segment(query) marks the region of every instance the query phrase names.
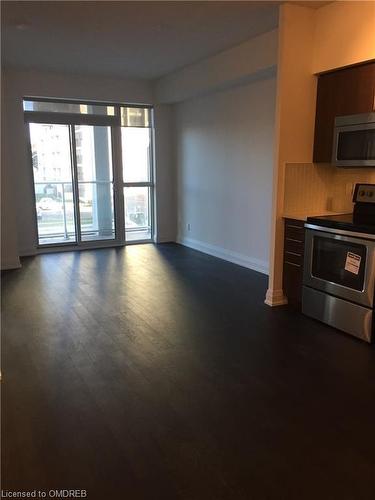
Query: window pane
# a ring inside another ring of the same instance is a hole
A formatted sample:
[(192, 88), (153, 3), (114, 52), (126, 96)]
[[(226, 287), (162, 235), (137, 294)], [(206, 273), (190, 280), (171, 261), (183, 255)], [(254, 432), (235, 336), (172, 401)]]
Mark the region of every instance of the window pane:
[(126, 127), (150, 127), (151, 125), (150, 113), (151, 109), (147, 108), (125, 107), (121, 107), (121, 126)]
[(151, 239), (151, 227), (150, 204), (150, 187), (124, 187), (125, 228), (126, 229), (126, 241), (147, 240)]
[(89, 181), (112, 181), (113, 177), (112, 166), (111, 134), (110, 127), (104, 126), (79, 125), (75, 127), (75, 138), (77, 165), (78, 182)]
[(32, 154), (32, 159), (34, 178), (34, 182), (47, 182), (54, 181), (71, 182), (72, 178), (71, 159), (69, 129), (68, 125), (40, 124), (30, 123), (30, 135)]
[(39, 244), (76, 242), (71, 162), (70, 151), (69, 127), (65, 125), (41, 124), (34, 124), (29, 124), (34, 178), (34, 184)]
[(126, 127), (121, 127), (122, 149), (123, 178), (124, 182), (146, 182), (150, 181), (151, 148), (150, 133), (150, 129), (146, 128)]
[(88, 114), (103, 115), (114, 116), (115, 112), (114, 106), (110, 106), (93, 104), (87, 104), (77, 103), (44, 101), (23, 100), (24, 111), (47, 112), (70, 113)]
[(113, 196), (113, 187), (111, 182), (94, 182), (92, 183), (79, 183), (79, 201), (80, 217), (81, 237), (82, 241), (115, 239), (115, 234)]
[(81, 236), (82, 241), (94, 240), (115, 239), (113, 193), (112, 180), (113, 176), (110, 127), (80, 125), (75, 127), (75, 139), (79, 193), (79, 201)]

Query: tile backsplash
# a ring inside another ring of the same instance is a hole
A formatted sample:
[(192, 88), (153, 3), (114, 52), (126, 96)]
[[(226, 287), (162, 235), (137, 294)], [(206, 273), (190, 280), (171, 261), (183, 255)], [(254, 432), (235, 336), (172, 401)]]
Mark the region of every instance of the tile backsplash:
[(351, 212), (353, 207), (352, 198), (352, 193), (353, 185), (358, 182), (371, 183), (375, 183), (375, 169), (366, 169), (362, 168), (354, 169), (343, 169), (335, 167), (331, 164), (295, 163), (286, 163), (285, 170), (284, 212), (289, 214), (306, 212), (310, 213), (322, 211), (347, 212)]
[(363, 169), (342, 169), (334, 167), (334, 181), (331, 187), (332, 207), (332, 211), (340, 211), (351, 212), (353, 208), (352, 197), (352, 186), (357, 183), (371, 183), (375, 184), (375, 169), (371, 168)]
[(333, 170), (330, 165), (326, 166), (316, 165), (310, 163), (301, 164), (291, 163), (287, 163), (285, 167), (284, 212), (289, 214), (294, 213), (324, 210), (328, 210), (329, 188), (332, 182), (333, 174)]

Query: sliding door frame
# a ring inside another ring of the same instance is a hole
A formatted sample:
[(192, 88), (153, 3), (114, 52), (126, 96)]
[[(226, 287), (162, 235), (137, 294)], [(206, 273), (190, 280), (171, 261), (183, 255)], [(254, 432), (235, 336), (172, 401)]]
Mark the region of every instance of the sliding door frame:
[(112, 160), (114, 165), (117, 165), (113, 170), (113, 179), (114, 201), (115, 227), (116, 235), (119, 241), (119, 244), (126, 245), (125, 234), (124, 200), (121, 192), (123, 180), (122, 179), (122, 166), (121, 131), (120, 126), (111, 126), (112, 140)]
[(73, 193), (73, 200), (75, 217), (76, 233), (76, 245), (81, 247), (82, 243), (81, 222), (80, 212), (79, 191), (78, 180), (77, 157), (76, 144), (75, 125), (69, 125), (70, 137), (71, 159), (72, 171)]
[[(95, 105), (113, 106), (115, 110), (115, 115), (89, 115), (77, 113), (44, 112), (32, 111), (24, 111), (25, 132), (31, 170), (31, 177), (34, 208), (34, 218), (37, 253), (45, 253), (63, 251), (115, 247), (140, 243), (153, 243), (155, 236), (155, 195), (154, 154), (154, 118), (153, 107), (149, 105), (143, 105), (104, 103), (95, 101), (80, 101), (80, 103)], [(73, 199), (75, 210), (75, 224), (76, 242), (65, 242), (40, 244), (36, 211), (36, 201), (34, 175), (32, 161), (32, 150), (30, 132), (31, 123), (58, 125), (65, 125), (69, 126), (71, 167), (72, 171)], [(114, 213), (114, 224), (115, 238), (106, 240), (100, 240), (82, 241), (81, 234), (79, 203), (79, 191), (78, 180), (75, 129), (75, 125), (110, 126), (111, 142), (112, 176), (112, 190)], [(120, 111), (121, 107), (149, 109), (151, 118), (150, 129), (150, 145), (151, 149), (150, 162), (150, 181), (138, 183), (123, 183), (123, 176), (121, 127)], [(151, 238), (147, 240), (126, 241), (125, 215), (124, 204), (124, 186), (149, 186), (149, 210), (151, 233)], [(32, 100), (74, 103), (74, 100), (64, 100), (36, 98), (28, 98)]]
[[(30, 124), (37, 123), (54, 124), (48, 121), (44, 122), (25, 121), (24, 129), (30, 166), (31, 175), (30, 178), (30, 188), (32, 192), (33, 208), (33, 222), (35, 239), (34, 244), (37, 253), (46, 253), (52, 251), (76, 249), (78, 248), (77, 233), (77, 222), (76, 217), (74, 217), (75, 231), (75, 242), (64, 242), (39, 245), (39, 235), (37, 218), (35, 184), (32, 160), (32, 151), (30, 131)], [(73, 193), (74, 189), (72, 154), (72, 150), (71, 137), (69, 142), (70, 152), (70, 156), (72, 181)], [(69, 126), (69, 137), (71, 135), (69, 124), (63, 124)]]

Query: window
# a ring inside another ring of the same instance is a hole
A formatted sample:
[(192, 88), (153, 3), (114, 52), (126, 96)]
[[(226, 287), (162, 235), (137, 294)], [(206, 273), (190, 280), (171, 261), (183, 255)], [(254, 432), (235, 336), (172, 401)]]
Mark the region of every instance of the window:
[(94, 240), (115, 239), (115, 233), (113, 191), (113, 175), (111, 146), (112, 142), (110, 127), (82, 125), (74, 127), (75, 137), (75, 148), (79, 147), (81, 152), (79, 165), (77, 159), (77, 188), (79, 203), (80, 232), (82, 241)]
[(152, 134), (150, 113), (150, 109), (136, 108), (121, 108), (121, 124), (122, 160), (124, 187), (124, 209), (126, 237), (127, 241), (133, 241), (150, 240), (152, 233), (152, 228), (151, 224), (152, 218), (151, 210), (153, 197), (152, 192), (153, 188), (152, 175)]
[(29, 125), (32, 167), (34, 178), (35, 204), (39, 245), (64, 245), (101, 246), (116, 243), (151, 241), (153, 236), (153, 219), (154, 209), (152, 109), (143, 107), (41, 100), (28, 98), (24, 100), (25, 119)]
[(24, 111), (40, 112), (72, 113), (91, 115), (102, 115), (115, 116), (115, 107), (113, 106), (67, 102), (32, 100), (24, 100), (23, 103)]

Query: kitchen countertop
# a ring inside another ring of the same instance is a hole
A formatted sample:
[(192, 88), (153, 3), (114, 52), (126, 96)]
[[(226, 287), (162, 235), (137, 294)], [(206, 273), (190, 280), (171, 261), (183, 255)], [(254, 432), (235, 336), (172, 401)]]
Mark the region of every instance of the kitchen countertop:
[(319, 211), (309, 212), (309, 211), (297, 213), (284, 213), (283, 216), (284, 219), (293, 219), (297, 220), (306, 221), (308, 217), (321, 216), (340, 215), (348, 212), (336, 212), (332, 211), (322, 210), (323, 211)]

